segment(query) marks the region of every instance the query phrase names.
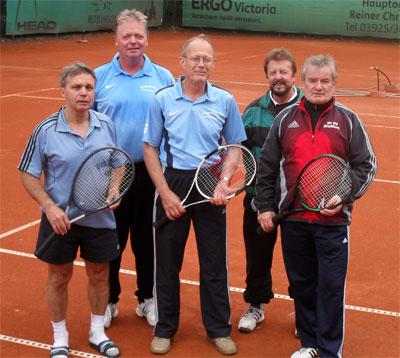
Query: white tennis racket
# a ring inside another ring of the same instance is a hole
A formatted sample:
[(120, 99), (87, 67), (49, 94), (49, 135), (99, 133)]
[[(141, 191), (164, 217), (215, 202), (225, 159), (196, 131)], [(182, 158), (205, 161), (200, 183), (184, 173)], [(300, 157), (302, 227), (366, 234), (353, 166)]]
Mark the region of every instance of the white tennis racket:
[[(221, 181), (225, 181), (230, 191), (225, 198), (229, 199), (241, 193), (245, 188), (251, 184), (256, 174), (256, 161), (252, 153), (244, 146), (237, 144), (230, 144), (219, 147), (207, 155), (200, 163), (197, 169), (191, 186), (187, 194), (181, 203), (184, 208), (203, 203), (208, 202), (214, 197), (214, 193)], [(199, 192), (204, 199), (193, 202), (187, 202), (187, 201), (194, 187)], [(161, 227), (169, 221), (168, 217), (165, 215), (153, 224), (156, 229)]]

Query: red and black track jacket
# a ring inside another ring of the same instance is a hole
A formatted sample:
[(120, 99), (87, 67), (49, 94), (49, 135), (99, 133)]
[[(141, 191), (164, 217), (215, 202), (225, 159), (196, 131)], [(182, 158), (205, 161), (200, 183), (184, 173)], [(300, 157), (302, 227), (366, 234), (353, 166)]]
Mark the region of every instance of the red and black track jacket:
[(327, 153), (334, 154), (349, 162), (354, 178), (351, 202), (343, 206), (341, 212), (332, 217), (309, 211), (293, 213), (286, 217), (286, 220), (312, 222), (324, 224), (341, 225), (351, 223), (352, 202), (364, 194), (374, 178), (377, 168), (376, 160), (370, 140), (363, 124), (357, 115), (349, 109), (333, 100), (327, 108), (320, 114), (314, 131), (312, 128), (310, 116), (305, 107), (303, 98), (300, 103), (286, 108), (276, 118), (261, 151), (258, 172), (256, 180), (256, 195), (254, 203), (259, 213), (278, 210), (282, 212), (288, 209), (300, 207), (294, 196), (296, 180), (301, 170), (306, 163), (318, 155)]

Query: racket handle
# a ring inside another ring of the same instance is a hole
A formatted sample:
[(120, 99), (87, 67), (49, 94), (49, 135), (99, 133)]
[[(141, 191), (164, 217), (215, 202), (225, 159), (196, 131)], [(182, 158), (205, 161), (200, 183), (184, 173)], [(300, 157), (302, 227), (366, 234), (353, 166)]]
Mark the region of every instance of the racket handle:
[(36, 257), (40, 257), (49, 247), (53, 242), (54, 240), (55, 232), (54, 232), (46, 238), (35, 252)]
[(256, 234), (259, 236), (261, 236), (266, 233), (264, 231), (261, 227), (262, 226), (258, 226), (256, 230)]
[(164, 225), (170, 220), (168, 218), (165, 214), (164, 216), (153, 224), (154, 228), (157, 229), (161, 228)]
[(282, 213), (278, 213), (277, 215), (272, 218), (272, 221), (275, 226), (277, 226), (284, 217), (284, 214)]
[[(273, 221), (274, 226), (277, 226), (283, 218), (285, 214), (279, 213), (277, 215), (272, 218), (272, 223)], [(260, 225), (256, 230), (257, 235), (261, 236), (265, 233), (263, 229), (262, 229)]]

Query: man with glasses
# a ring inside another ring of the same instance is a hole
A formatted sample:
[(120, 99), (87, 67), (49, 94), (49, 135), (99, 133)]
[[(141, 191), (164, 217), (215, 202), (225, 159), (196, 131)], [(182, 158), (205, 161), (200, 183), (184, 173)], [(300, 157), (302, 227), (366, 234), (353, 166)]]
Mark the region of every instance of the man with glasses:
[[(195, 230), (200, 266), (200, 291), (202, 316), (207, 335), (220, 353), (228, 355), (235, 354), (238, 350), (231, 338), (230, 309), (227, 268), (226, 209), (227, 200), (214, 198), (211, 202), (184, 209), (181, 202), (190, 189), (196, 169), (203, 157), (216, 148), (223, 142), (229, 144), (238, 143), (246, 139), (244, 128), (237, 105), (232, 95), (226, 91), (212, 85), (208, 80), (215, 63), (215, 51), (209, 39), (203, 34), (186, 41), (183, 46), (180, 61), (184, 74), (174, 85), (158, 91), (149, 109), (144, 134), (144, 156), (146, 165), (157, 190), (155, 219), (159, 219), (166, 214), (170, 221), (155, 231), (155, 293), (157, 313), (154, 337), (151, 343), (151, 353), (164, 354), (170, 350), (171, 342), (178, 328), (180, 304), (179, 289), (179, 275), (182, 265), (185, 246), (192, 221)], [(194, 192), (194, 198), (199, 197), (200, 193)]]

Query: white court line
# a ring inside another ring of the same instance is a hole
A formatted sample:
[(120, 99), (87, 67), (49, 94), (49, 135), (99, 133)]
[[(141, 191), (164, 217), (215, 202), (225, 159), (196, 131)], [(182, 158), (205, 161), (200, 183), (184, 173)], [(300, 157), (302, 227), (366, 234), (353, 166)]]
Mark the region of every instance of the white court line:
[(379, 182), (385, 183), (396, 184), (400, 184), (400, 181), (385, 180), (381, 179), (374, 179), (374, 181)]
[[(45, 97), (41, 96), (29, 95), (23, 93), (20, 93), (16, 94), (11, 94), (3, 96), (0, 97), (0, 99), (13, 97), (26, 98), (36, 99), (49, 100), (63, 101), (64, 99), (61, 97)], [(400, 119), (400, 116), (395, 116), (378, 114), (368, 113), (359, 113), (360, 116), (367, 116), (380, 117), (392, 119)], [(377, 128), (390, 129), (399, 130), (400, 128), (400, 127), (389, 126), (381, 125), (376, 125), (366, 124), (366, 127), (372, 127)], [(50, 89), (37, 90), (40, 91), (44, 91), (58, 89), (56, 88), (48, 88)], [(238, 105), (242, 106), (246, 106), (247, 104), (242, 103), (238, 103)], [(24, 92), (26, 93), (30, 93), (35, 92), (37, 91), (33, 91), (29, 92)]]
[(52, 100), (56, 100), (61, 101), (65, 99), (61, 97), (58, 98), (54, 97), (42, 97), (38, 96), (22, 95), (17, 95), (14, 97), (30, 98), (37, 99)]
[(254, 58), (260, 57), (264, 56), (260, 54), (258, 55), (253, 55), (241, 57), (241, 60), (253, 59)]
[(365, 116), (380, 117), (387, 118), (400, 119), (400, 115), (394, 115), (380, 114), (372, 113), (358, 112), (357, 114), (360, 116)]
[[(19, 96), (17, 97), (22, 97), (53, 100), (56, 99), (62, 100), (64, 98), (60, 97), (57, 98), (53, 97), (27, 96), (29, 94), (39, 92), (43, 92), (53, 90), (59, 90), (59, 88), (48, 88), (17, 93), (0, 96), (1, 100), (3, 98), (14, 97)], [(383, 114), (363, 112), (356, 112), (360, 116), (367, 116), (387, 118), (394, 119), (400, 119), (400, 115), (395, 115)], [(245, 85), (249, 85), (266, 86), (266, 84), (237, 81), (230, 81), (218, 80), (213, 82), (227, 83)], [(237, 102), (238, 105), (243, 106), (247, 106), (249, 103)]]
[[(23, 230), (32, 226), (34, 226), (40, 223), (40, 219), (39, 219), (32, 222), (17, 228), (9, 231), (2, 234), (0, 234), (0, 239), (1, 239)], [(381, 179), (375, 179), (372, 181), (376, 182), (399, 185), (400, 183), (400, 181), (389, 180)]]
[[(15, 343), (41, 349), (48, 350), (50, 351), (51, 347), (51, 345), (35, 341), (28, 340), (11, 336), (0, 334), (0, 340), (6, 341), (8, 342)], [(70, 349), (70, 355), (79, 356), (77, 357), (96, 358), (101, 358), (104, 356), (101, 356), (85, 352)]]
[(400, 128), (400, 127), (395, 127), (380, 125), (367, 125), (367, 124), (364, 126), (369, 127), (376, 128), (391, 129), (399, 130)]
[[(363, 307), (351, 305), (346, 305), (346, 310), (351, 310), (382, 315), (389, 316), (400, 317), (400, 312), (396, 312), (385, 310), (380, 309)], [(13, 255), (17, 256), (30, 258), (37, 259), (33, 254), (12, 250), (0, 248), (0, 253)], [(199, 286), (200, 284), (198, 281), (182, 279), (179, 279), (181, 283), (194, 286)], [(244, 288), (234, 287), (228, 287), (231, 292), (242, 293), (246, 290)], [(123, 269), (120, 269), (120, 273), (136, 276), (136, 271)], [(278, 299), (288, 300), (292, 300), (288, 295), (274, 294), (274, 297)], [(75, 266), (83, 267), (85, 262), (79, 261), (73, 261)]]
[[(0, 68), (9, 69), (16, 69), (32, 71), (43, 71), (58, 72), (61, 70), (57, 69), (45, 68), (29, 67), (6, 65), (1, 65)], [(219, 83), (226, 83), (244, 85), (263, 86), (267, 86), (267, 83), (251, 82), (236, 81), (228, 80), (223, 80), (213, 79), (212, 82)], [(341, 74), (346, 73), (346, 76), (354, 77), (358, 77), (368, 79), (374, 76), (366, 76), (363, 74), (356, 74), (353, 72), (344, 72)], [(263, 55), (252, 55), (250, 56), (245, 56), (240, 59), (245, 60), (255, 58)], [(218, 63), (226, 63), (229, 61), (226, 59), (222, 60), (219, 60)], [(354, 89), (338, 88), (338, 90), (356, 90)]]
[[(400, 115), (392, 115), (384, 114), (370, 113), (360, 112), (356, 112), (360, 117), (365, 116), (378, 117), (392, 119), (400, 119)], [(250, 103), (237, 102), (238, 105), (241, 106), (246, 106)]]
[(42, 92), (53, 90), (59, 90), (59, 87), (55, 87), (57, 88), (49, 88), (34, 90), (17, 93), (10, 94), (2, 96), (0, 96), (0, 99), (6, 98), (10, 97), (21, 96), (33, 93)]
[(39, 219), (25, 225), (21, 226), (17, 228), (4, 233), (0, 235), (0, 239), (4, 238), (5, 237), (9, 236), (20, 231), (22, 231), (29, 227), (34, 226), (40, 223), (40, 219)]
[[(6, 95), (0, 97), (0, 98), (17, 97), (28, 98), (50, 100), (63, 100), (63, 98), (61, 97), (47, 97), (31, 95), (27, 95), (30, 93), (40, 92), (52, 90), (57, 90), (60, 88), (46, 88), (48, 89), (37, 90), (25, 92)], [(364, 116), (379, 117), (393, 119), (400, 119), (400, 115), (387, 115), (383, 114), (371, 113), (358, 112), (357, 114), (360, 116)], [(390, 127), (379, 125), (368, 125), (366, 126), (373, 127), (378, 127), (392, 129), (400, 129), (397, 127)], [(241, 106), (246, 106), (249, 104), (247, 103), (238, 102), (237, 104)], [(236, 82), (230, 81), (229, 82), (234, 83), (247, 84), (244, 82)], [(218, 81), (221, 82), (225, 82), (223, 81)]]
[[(14, 69), (32, 71), (42, 71), (57, 72), (57, 74), (60, 70), (61, 69), (57, 69), (37, 67), (15, 66), (13, 65), (0, 65), (0, 68), (9, 69)], [(344, 74), (349, 77), (356, 77), (360, 78), (369, 79), (375, 78), (375, 76), (373, 75), (367, 76), (364, 74), (357, 74), (353, 72), (349, 71), (342, 71), (341, 74), (343, 78)], [(265, 55), (261, 54), (259, 55), (244, 56), (239, 59), (242, 61), (259, 57), (263, 57)], [(220, 57), (222, 58), (218, 60), (217, 64), (230, 62), (229, 61), (229, 59), (221, 59), (224, 57)], [(256, 83), (249, 83), (252, 84), (256, 85), (260, 85), (262, 84)], [(387, 72), (389, 76), (393, 75), (395, 74)], [(218, 82), (215, 79), (214, 82)], [(227, 82), (231, 82), (229, 81), (224, 81)]]
[(40, 68), (34, 67), (25, 67), (21, 66), (5, 65), (1, 65), (0, 68), (9, 69), (27, 70), (30, 71), (44, 71), (57, 72), (57, 73), (61, 70), (59, 69), (54, 69), (46, 68), (38, 67)]

